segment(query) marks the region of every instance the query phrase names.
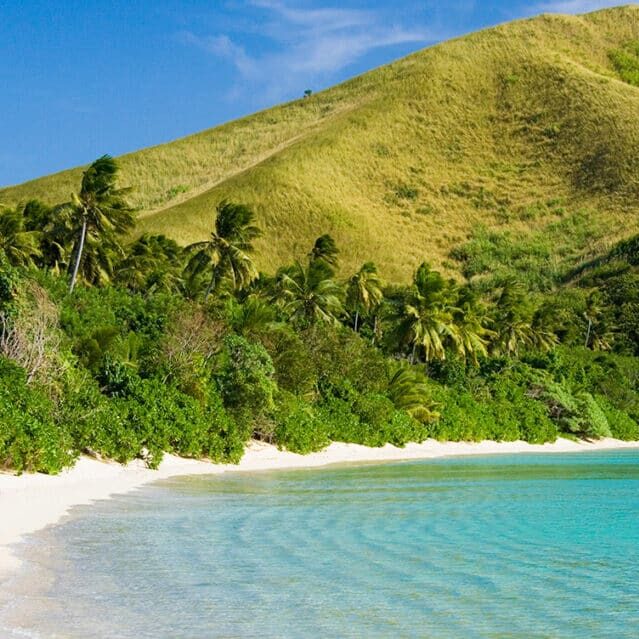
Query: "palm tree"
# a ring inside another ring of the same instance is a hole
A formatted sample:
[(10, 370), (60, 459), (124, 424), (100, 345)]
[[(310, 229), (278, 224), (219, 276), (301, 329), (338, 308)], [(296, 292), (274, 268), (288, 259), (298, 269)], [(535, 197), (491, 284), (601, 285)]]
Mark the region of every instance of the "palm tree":
[(258, 272), (249, 254), (253, 249), (252, 241), (261, 235), (260, 229), (253, 225), (254, 213), (248, 206), (223, 201), (218, 205), (215, 226), (208, 240), (194, 243), (188, 246), (186, 250), (194, 254), (187, 266), (187, 274), (192, 278), (211, 268), (211, 276), (205, 295), (205, 301), (211, 292), (216, 289), (224, 278), (230, 276), (234, 290), (240, 290), (258, 277)]
[(115, 276), (116, 281), (135, 291), (154, 291), (161, 290), (170, 291), (177, 290), (181, 283), (181, 275), (183, 259), (182, 250), (176, 242), (163, 235), (154, 235), (144, 234), (128, 247), (126, 258), (116, 267)]
[(310, 262), (315, 261), (322, 261), (333, 269), (337, 268), (339, 250), (338, 249), (334, 239), (328, 234), (324, 234), (316, 239), (314, 246), (308, 256)]
[(97, 250), (92, 261), (93, 265), (99, 264), (98, 270), (108, 277), (112, 261), (102, 259), (108, 251), (105, 245), (110, 244), (109, 248), (121, 252), (121, 248), (116, 237), (126, 232), (135, 224), (132, 209), (128, 207), (124, 197), (127, 189), (115, 189), (118, 170), (117, 162), (109, 155), (104, 155), (94, 162), (83, 174), (80, 192), (72, 195), (72, 202), (68, 205), (71, 211), (76, 231), (79, 235), (75, 249), (75, 262), (70, 284), (70, 293), (74, 289), (82, 261), (87, 239), (92, 247)]
[(403, 410), (422, 423), (432, 422), (438, 418), (439, 414), (435, 409), (435, 405), (431, 398), (425, 376), (415, 369), (408, 366), (399, 366), (393, 375), (389, 383), (387, 394), (397, 409)]
[(529, 347), (544, 350), (550, 350), (557, 342), (557, 337), (553, 333), (542, 328), (533, 326), (534, 309), (526, 297), (525, 290), (520, 282), (512, 278), (507, 278), (502, 287), (496, 301), (494, 323), (497, 330), (496, 338), (493, 342), (492, 348), (495, 353), (503, 355), (516, 356), (521, 348)]
[(605, 307), (602, 303), (601, 294), (597, 291), (593, 291), (588, 297), (586, 301), (586, 307), (583, 316), (587, 323), (587, 327), (585, 339), (585, 347), (600, 351), (610, 350), (614, 339), (614, 333), (606, 324)]
[(378, 274), (375, 264), (371, 262), (367, 262), (349, 279), (347, 290), (347, 306), (355, 312), (354, 325), (355, 332), (358, 332), (358, 327), (360, 315), (366, 316), (381, 303), (383, 296), (381, 285), (381, 280)]
[(343, 314), (343, 288), (332, 278), (332, 270), (327, 264), (320, 260), (312, 260), (306, 269), (298, 262), (291, 266), (280, 269), (277, 275), (277, 289), (275, 299), (282, 307), (291, 320), (305, 323), (310, 325), (320, 321), (337, 324), (339, 316)]
[(247, 338), (256, 337), (267, 334), (278, 326), (276, 310), (273, 306), (259, 297), (251, 295), (240, 304), (235, 298), (231, 297), (227, 305), (227, 314), (228, 322), (234, 332)]
[(36, 231), (40, 233), (40, 254), (35, 262), (39, 267), (52, 270), (56, 274), (69, 270), (70, 255), (77, 233), (77, 229), (74, 220), (74, 212), (69, 203), (51, 207), (38, 200), (34, 199), (27, 202), (23, 209), (25, 231)]
[(25, 229), (23, 210), (19, 208), (0, 210), (0, 251), (3, 251), (10, 263), (15, 266), (29, 266), (33, 264), (33, 260), (41, 255), (39, 244), (41, 235), (39, 231)]
[(456, 329), (454, 344), (459, 355), (465, 359), (470, 359), (476, 366), (478, 362), (478, 356), (487, 356), (490, 339), (498, 335), (486, 326), (490, 321), (485, 306), (481, 303), (474, 291), (468, 286), (463, 286), (459, 291), (453, 314), (453, 319)]
[(418, 350), (422, 351), (426, 362), (436, 359), (446, 359), (446, 342), (450, 340), (456, 344), (459, 340), (457, 329), (453, 320), (453, 314), (457, 309), (452, 305), (451, 300), (454, 289), (451, 283), (446, 281), (438, 272), (431, 270), (428, 264), (424, 263), (416, 270), (413, 287), (399, 310), (399, 323), (397, 329), (401, 342), (412, 346), (411, 361), (413, 363)]

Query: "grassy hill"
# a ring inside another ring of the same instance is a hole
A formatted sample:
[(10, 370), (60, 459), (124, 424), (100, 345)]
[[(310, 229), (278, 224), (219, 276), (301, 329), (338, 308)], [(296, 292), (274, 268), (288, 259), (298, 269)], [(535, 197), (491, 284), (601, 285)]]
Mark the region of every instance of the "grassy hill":
[[(572, 268), (607, 249), (613, 242), (639, 231), (639, 6), (632, 5), (579, 16), (544, 15), (479, 32), (432, 47), (316, 95), (176, 141), (121, 157), (122, 185), (135, 185), (133, 199), (140, 210), (139, 231), (162, 232), (184, 243), (203, 238), (211, 227), (216, 204), (224, 198), (253, 205), (265, 236), (258, 242), (258, 265), (266, 271), (307, 252), (314, 237), (331, 232), (342, 249), (342, 268), (348, 272), (367, 259), (376, 259), (386, 280), (405, 280), (424, 258), (452, 272), (470, 258), (460, 254), (461, 246), (512, 240), (522, 251), (541, 250), (541, 264), (553, 269)], [(10, 205), (36, 196), (50, 203), (64, 201), (79, 182), (81, 167), (0, 190), (0, 202)], [(511, 252), (498, 253), (496, 259), (518, 259)]]

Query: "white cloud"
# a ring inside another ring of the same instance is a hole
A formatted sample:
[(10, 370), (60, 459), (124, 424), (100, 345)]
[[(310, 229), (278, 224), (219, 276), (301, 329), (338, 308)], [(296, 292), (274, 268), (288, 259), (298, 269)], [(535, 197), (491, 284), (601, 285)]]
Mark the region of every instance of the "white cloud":
[(359, 10), (320, 8), (301, 9), (289, 7), (284, 2), (273, 0), (252, 0), (251, 4), (256, 7), (273, 11), (278, 14), (285, 20), (290, 23), (299, 25), (316, 30), (335, 30), (366, 26), (375, 18), (374, 12)]
[(210, 36), (201, 37), (187, 31), (184, 31), (179, 33), (179, 38), (183, 43), (193, 45), (215, 56), (229, 60), (241, 73), (248, 75), (254, 71), (254, 62), (246, 52), (244, 48), (236, 44), (226, 35)]
[[(227, 60), (237, 69), (245, 84), (262, 89), (262, 95), (270, 99), (279, 99), (291, 91), (312, 86), (314, 82), (330, 81), (335, 74), (351, 65), (373, 50), (403, 44), (425, 45), (438, 39), (424, 27), (407, 27), (389, 20), (387, 15), (379, 11), (320, 7), (300, 8), (281, 0), (249, 0), (251, 6), (263, 14), (264, 19), (259, 25), (259, 35), (268, 45), (265, 53), (250, 53), (227, 34), (197, 35), (192, 32), (181, 32), (180, 39), (186, 44), (193, 45), (219, 58)], [(233, 92), (237, 96), (237, 86)]]

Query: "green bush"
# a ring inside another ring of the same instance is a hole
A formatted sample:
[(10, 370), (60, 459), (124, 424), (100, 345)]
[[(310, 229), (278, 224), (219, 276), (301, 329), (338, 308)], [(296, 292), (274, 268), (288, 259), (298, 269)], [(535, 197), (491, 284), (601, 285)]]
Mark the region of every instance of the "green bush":
[(634, 86), (639, 86), (639, 42), (635, 41), (631, 41), (622, 48), (613, 50), (609, 52), (610, 59), (615, 69), (623, 81)]
[(42, 390), (27, 385), (24, 371), (7, 360), (0, 357), (0, 467), (17, 471), (56, 473), (66, 466), (72, 463), (75, 457), (72, 440), (67, 430), (55, 422), (55, 406)]
[(9, 265), (8, 261), (6, 259), (4, 252), (0, 250), (0, 310), (3, 310), (13, 301), (16, 287), (18, 283), (18, 274), (16, 269)]
[(330, 443), (327, 424), (315, 410), (312, 406), (292, 394), (285, 393), (280, 400), (276, 416), (275, 443), (280, 447), (296, 453), (305, 454), (323, 449)]
[(227, 411), (218, 392), (210, 387), (203, 403), (195, 400), (191, 396), (183, 395), (183, 402), (190, 410), (182, 412), (182, 421), (174, 424), (171, 431), (170, 450), (179, 455), (189, 457), (206, 457), (216, 462), (238, 463), (243, 455), (245, 445), (251, 434), (250, 429), (237, 423)]
[(318, 325), (300, 334), (309, 349), (315, 366), (319, 389), (325, 395), (331, 394), (333, 388), (338, 387), (346, 380), (360, 393), (381, 393), (386, 389), (388, 382), (388, 365), (382, 354), (375, 348), (351, 330), (343, 328), (335, 328), (323, 325)]
[(320, 418), (327, 424), (329, 438), (333, 440), (375, 447), (381, 447), (388, 443), (398, 446), (402, 446), (411, 441), (417, 442), (425, 440), (428, 436), (428, 428), (403, 411), (396, 409), (391, 400), (380, 394), (370, 393), (368, 394), (353, 394), (347, 399), (334, 396), (330, 396), (321, 403), (319, 409)]
[(352, 410), (350, 401), (333, 395), (330, 395), (321, 402), (318, 406), (318, 411), (321, 421), (326, 425), (329, 438), (334, 441), (348, 442), (352, 443), (356, 442), (359, 443), (361, 439), (360, 418)]
[(275, 370), (275, 380), (280, 388), (287, 391), (300, 396), (313, 396), (316, 392), (318, 380), (316, 366), (309, 348), (299, 335), (287, 327), (279, 327), (264, 336), (262, 342), (272, 359)]
[(509, 441), (520, 439), (535, 444), (555, 441), (558, 434), (557, 428), (548, 415), (547, 409), (544, 404), (529, 397), (527, 393), (527, 384), (525, 378), (511, 378), (501, 375), (493, 385), (493, 398), (492, 408), (495, 420), (494, 439)]
[(225, 406), (246, 419), (251, 419), (262, 414), (270, 412), (274, 409), (274, 397), (277, 387), (274, 378), (275, 370), (271, 359), (264, 347), (259, 344), (252, 343), (240, 336), (231, 335), (224, 338), (224, 347), (215, 377), (221, 393)]
[(440, 402), (442, 407), (440, 419), (431, 427), (432, 435), (437, 439), (443, 441), (478, 441), (495, 438), (495, 429), (493, 412), (487, 402), (479, 402), (468, 392), (455, 393), (448, 391)]
[[(114, 399), (118, 412), (126, 420), (127, 432), (132, 432), (139, 447), (137, 455), (143, 455), (150, 467), (157, 467), (162, 458), (163, 452), (171, 452), (190, 457), (207, 457), (215, 461), (236, 462), (241, 458), (243, 447), (249, 433), (241, 430), (226, 412), (217, 393), (212, 390), (204, 403), (156, 379), (139, 381), (126, 399)], [(125, 438), (122, 444), (125, 449), (129, 442)]]
[(227, 412), (217, 391), (211, 387), (202, 401), (185, 394), (172, 385), (157, 379), (142, 380), (138, 378), (129, 386), (127, 393), (110, 398), (102, 394), (94, 380), (85, 375), (85, 379), (74, 379), (65, 393), (61, 418), (71, 425), (70, 432), (78, 452), (90, 451), (123, 463), (142, 456), (152, 468), (159, 464), (165, 451), (187, 457), (206, 457), (219, 462), (238, 462), (242, 455), (244, 446), (250, 435), (249, 430), (240, 428)]
[(542, 391), (543, 397), (548, 406), (551, 418), (555, 421), (559, 430), (568, 433), (584, 438), (594, 439), (611, 436), (610, 428), (606, 416), (592, 395), (588, 392), (581, 390), (573, 390), (567, 384), (546, 380)]
[(616, 408), (604, 397), (600, 396), (596, 396), (596, 400), (604, 414), (607, 420), (612, 436), (618, 439), (630, 441), (635, 441), (639, 440), (639, 424), (634, 420), (625, 412)]
[(526, 378), (517, 376), (510, 377), (506, 374), (501, 374), (494, 377), (488, 388), (482, 390), (481, 397), (476, 397), (469, 391), (440, 387), (435, 389), (434, 399), (442, 406), (440, 419), (431, 426), (432, 435), (439, 440), (454, 441), (480, 441), (486, 439), (498, 441), (513, 441), (521, 439), (530, 443), (543, 443), (557, 439), (557, 428), (549, 417), (546, 405), (529, 397), (527, 393), (528, 388)]

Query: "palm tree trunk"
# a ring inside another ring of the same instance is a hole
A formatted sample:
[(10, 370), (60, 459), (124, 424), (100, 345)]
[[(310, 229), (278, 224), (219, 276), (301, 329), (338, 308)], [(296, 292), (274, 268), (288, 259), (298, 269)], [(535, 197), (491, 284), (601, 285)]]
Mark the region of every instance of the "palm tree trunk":
[(374, 317), (373, 337), (372, 338), (372, 345), (375, 345), (377, 335), (378, 327), (378, 318), (376, 314)]
[(234, 268), (230, 268), (231, 272), (233, 285), (233, 289), (234, 291), (237, 290), (237, 285), (235, 269)]
[(208, 286), (206, 291), (204, 301), (206, 301), (211, 292), (213, 288), (214, 283), (216, 279), (216, 274), (215, 269), (214, 269)]
[(75, 286), (80, 265), (85, 242), (86, 235), (87, 229), (87, 223), (86, 219), (84, 219), (82, 227), (79, 245), (71, 281), (70, 284), (69, 292), (72, 293)]
[(359, 312), (357, 311), (356, 310), (354, 326), (354, 330), (357, 334), (358, 330)]
[(589, 344), (591, 331), (592, 327), (592, 320), (588, 318), (588, 327), (585, 342), (585, 347), (587, 348)]
[(413, 342), (413, 344), (410, 361), (412, 365), (415, 361), (416, 346), (416, 342)]

